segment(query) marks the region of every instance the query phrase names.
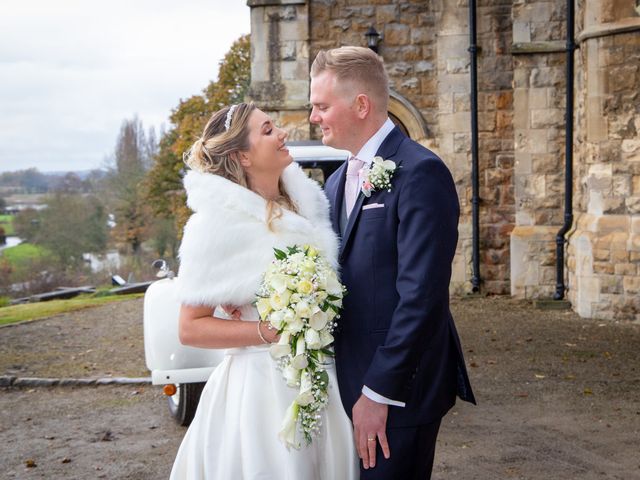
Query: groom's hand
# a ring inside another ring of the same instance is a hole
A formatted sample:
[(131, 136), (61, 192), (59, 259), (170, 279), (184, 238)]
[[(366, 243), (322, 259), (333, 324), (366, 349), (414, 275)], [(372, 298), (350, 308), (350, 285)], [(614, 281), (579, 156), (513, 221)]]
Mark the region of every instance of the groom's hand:
[(384, 457), (388, 459), (390, 456), (390, 451), (386, 435), (386, 425), (388, 413), (388, 405), (376, 402), (362, 394), (352, 409), (352, 414), (354, 429), (354, 437), (359, 456), (362, 460), (364, 469), (373, 468), (376, 464), (376, 448), (379, 441)]

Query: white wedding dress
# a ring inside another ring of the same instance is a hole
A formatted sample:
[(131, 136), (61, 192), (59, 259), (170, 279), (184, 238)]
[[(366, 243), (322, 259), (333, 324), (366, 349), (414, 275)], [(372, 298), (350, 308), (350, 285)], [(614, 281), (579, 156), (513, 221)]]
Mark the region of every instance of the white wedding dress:
[[(346, 480), (359, 478), (359, 467), (354, 445), (351, 424), (341, 404), (333, 361), (328, 368), (330, 381), (328, 405), (324, 411), (320, 433), (308, 447), (303, 440), (301, 449), (288, 451), (278, 438), (285, 412), (297, 393), (297, 389), (288, 388), (266, 346), (227, 349), (222, 363), (216, 368), (205, 385), (196, 414), (181, 444), (171, 472), (171, 480), (254, 480)], [(257, 321), (257, 312), (253, 306), (242, 307), (241, 319)]]

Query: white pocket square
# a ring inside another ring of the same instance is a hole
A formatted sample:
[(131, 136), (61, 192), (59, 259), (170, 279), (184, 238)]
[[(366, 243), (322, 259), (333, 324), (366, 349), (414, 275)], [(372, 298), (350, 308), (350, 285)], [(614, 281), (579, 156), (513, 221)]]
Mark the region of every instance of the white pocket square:
[(377, 208), (384, 208), (385, 206), (384, 204), (376, 203), (371, 203), (373, 204), (368, 204), (363, 206), (362, 208), (363, 212), (365, 210)]

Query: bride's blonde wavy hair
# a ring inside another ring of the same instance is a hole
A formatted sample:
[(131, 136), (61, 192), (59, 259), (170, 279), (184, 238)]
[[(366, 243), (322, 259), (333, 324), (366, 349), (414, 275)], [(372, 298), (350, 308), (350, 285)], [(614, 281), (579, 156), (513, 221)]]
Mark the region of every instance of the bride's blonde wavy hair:
[[(256, 108), (253, 103), (239, 103), (232, 112), (228, 130), (225, 125), (230, 107), (225, 107), (214, 113), (207, 123), (201, 136), (184, 155), (184, 161), (192, 170), (218, 175), (251, 190), (249, 179), (238, 158), (238, 152), (249, 151), (249, 128), (248, 123), (250, 115)], [(267, 200), (266, 216), (268, 228), (273, 231), (272, 225), (274, 221), (282, 216), (282, 207), (297, 212), (297, 207), (286, 191), (280, 178), (279, 183), (279, 198), (275, 200)]]

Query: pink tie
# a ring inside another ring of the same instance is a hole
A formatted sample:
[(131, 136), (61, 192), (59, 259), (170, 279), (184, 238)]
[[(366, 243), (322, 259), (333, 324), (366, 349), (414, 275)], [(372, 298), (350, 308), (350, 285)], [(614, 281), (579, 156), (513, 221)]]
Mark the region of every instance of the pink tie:
[(345, 197), (347, 217), (350, 215), (359, 193), (360, 187), (360, 172), (364, 165), (363, 161), (354, 157), (351, 157), (348, 162), (348, 166), (346, 175), (345, 190)]

